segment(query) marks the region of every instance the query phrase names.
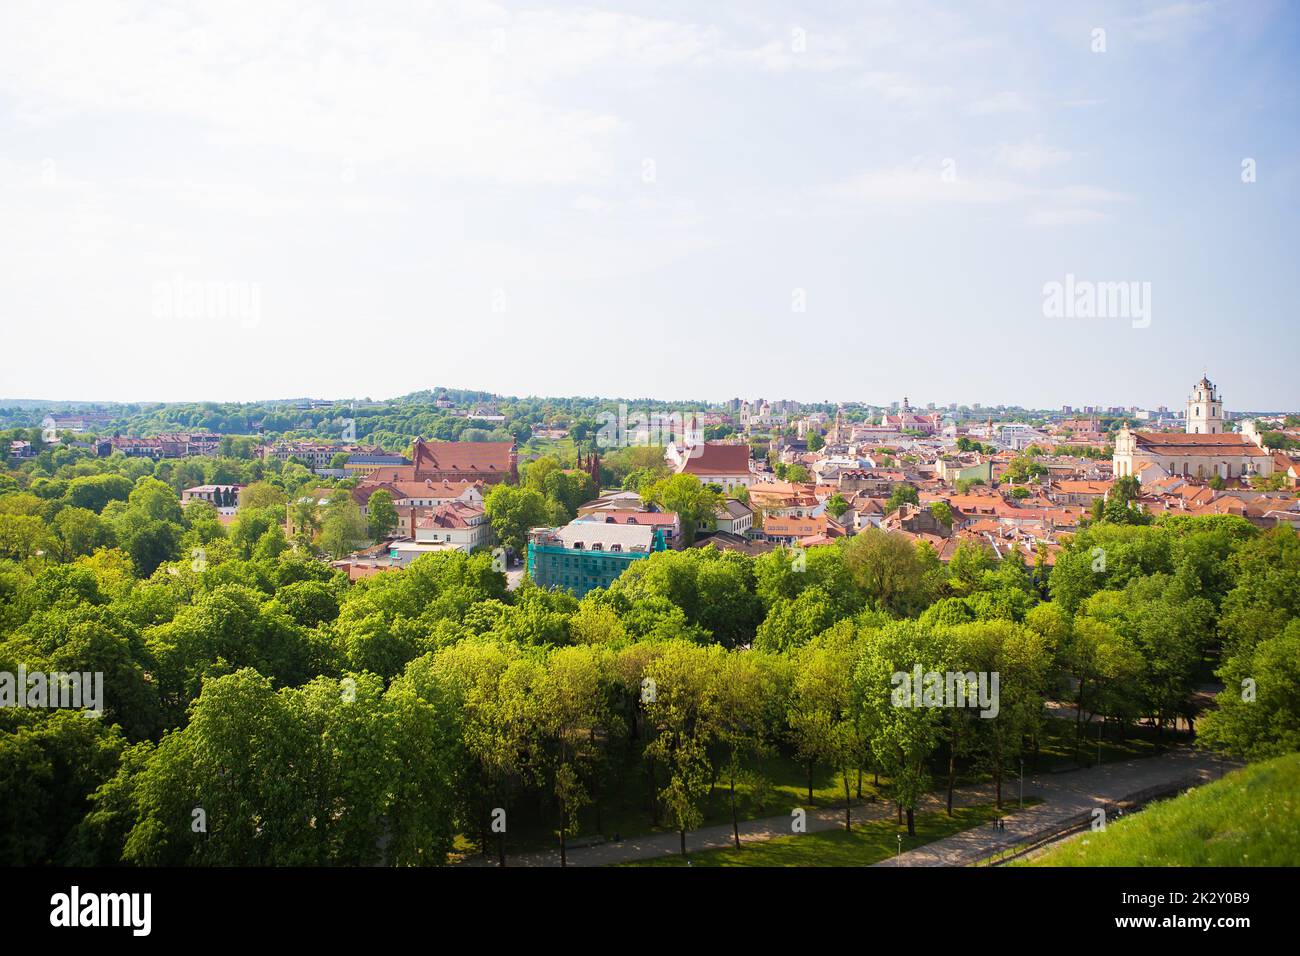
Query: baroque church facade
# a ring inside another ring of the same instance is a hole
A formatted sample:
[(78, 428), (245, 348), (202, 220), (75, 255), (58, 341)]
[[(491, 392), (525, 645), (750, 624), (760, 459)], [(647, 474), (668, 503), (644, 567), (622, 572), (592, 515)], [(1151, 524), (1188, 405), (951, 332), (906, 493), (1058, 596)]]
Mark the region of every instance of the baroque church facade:
[(1184, 433), (1168, 432), (1142, 432), (1123, 427), (1117, 435), (1113, 455), (1113, 472), (1115, 477), (1136, 476), (1142, 481), (1169, 476), (1207, 479), (1216, 475), (1224, 479), (1247, 478), (1253, 475), (1270, 475), (1273, 463), (1273, 455), (1249, 436), (1256, 434), (1250, 429), (1244, 434), (1226, 430), (1222, 400), (1214, 384), (1204, 377), (1195, 386), (1187, 404)]

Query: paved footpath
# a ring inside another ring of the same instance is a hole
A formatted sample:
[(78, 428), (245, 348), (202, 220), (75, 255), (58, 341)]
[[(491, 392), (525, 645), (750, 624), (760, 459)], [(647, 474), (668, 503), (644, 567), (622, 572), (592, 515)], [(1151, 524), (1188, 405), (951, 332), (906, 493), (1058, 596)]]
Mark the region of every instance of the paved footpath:
[[(1095, 806), (1099, 801), (1120, 799), (1155, 785), (1176, 782), (1201, 773), (1209, 780), (1211, 769), (1218, 766), (1211, 757), (1181, 747), (1160, 756), (1054, 774), (1025, 777), (1025, 796), (1039, 796), (1044, 803), (1017, 812), (1018, 777), (1003, 780), (1004, 805), (1009, 815), (1005, 829), (995, 837), (992, 826), (980, 826), (890, 859), (889, 865), (958, 865), (988, 856), (1003, 842), (1039, 831)], [(680, 854), (680, 836), (674, 832), (663, 832), (568, 850), (568, 864), (575, 866), (599, 866)], [(788, 814), (740, 822), (739, 829), (741, 843), (766, 840), (791, 834), (791, 818)], [(687, 853), (734, 846), (731, 825), (722, 823), (687, 833)], [(819, 832), (843, 827), (844, 807), (812, 809), (806, 815), (806, 832)], [(994, 803), (994, 785), (990, 782), (955, 790), (954, 806), (988, 805)], [(559, 848), (508, 855), (507, 866), (559, 866)], [(853, 822), (897, 817), (894, 805), (886, 801), (856, 805), (852, 811)], [(942, 811), (946, 805), (946, 790), (932, 792), (921, 802), (920, 811)], [(496, 858), (476, 855), (462, 865), (495, 865)], [(932, 850), (934, 857), (917, 856)], [(968, 838), (968, 845), (952, 842)]]
[(1176, 783), (1201, 783), (1215, 779), (1237, 765), (1189, 747), (1179, 747), (1156, 757), (1142, 758), (1057, 774), (1044, 774), (1025, 778), (1025, 796), (1037, 796), (1044, 802), (1020, 811), (1014, 811), (1014, 799), (1008, 804), (1013, 813), (1004, 820), (1004, 829), (999, 831), (991, 824), (981, 825), (922, 846), (875, 865), (934, 866), (964, 866), (986, 858), (1002, 848), (1024, 842), (1035, 835), (1058, 826), (1107, 802), (1117, 802), (1153, 787)]

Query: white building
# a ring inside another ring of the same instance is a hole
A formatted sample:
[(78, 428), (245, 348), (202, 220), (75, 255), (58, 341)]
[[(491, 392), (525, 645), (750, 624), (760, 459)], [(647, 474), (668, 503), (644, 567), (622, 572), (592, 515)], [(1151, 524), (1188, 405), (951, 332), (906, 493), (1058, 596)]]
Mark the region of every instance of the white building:
[(1187, 404), (1185, 432), (1142, 432), (1123, 427), (1116, 437), (1113, 459), (1113, 469), (1115, 477), (1140, 476), (1147, 463), (1157, 464), (1165, 474), (1207, 479), (1213, 476), (1229, 479), (1272, 474), (1273, 456), (1245, 434), (1225, 432), (1222, 402), (1214, 385), (1204, 376), (1197, 384)]
[(435, 508), (431, 514), (415, 520), (414, 541), (418, 544), (442, 544), (467, 553), (491, 543), (492, 537), (491, 527), (482, 507), (455, 501)]

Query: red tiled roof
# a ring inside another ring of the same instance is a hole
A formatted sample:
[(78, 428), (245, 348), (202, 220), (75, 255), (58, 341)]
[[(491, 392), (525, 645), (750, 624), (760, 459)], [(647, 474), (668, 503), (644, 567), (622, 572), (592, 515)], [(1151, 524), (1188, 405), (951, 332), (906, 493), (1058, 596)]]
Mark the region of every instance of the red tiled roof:
[(706, 443), (696, 446), (689, 451), (681, 472), (697, 475), (742, 475), (749, 474), (750, 449), (747, 444)]
[(490, 473), (509, 474), (511, 465), (510, 459), (513, 442), (433, 442), (417, 441), (413, 451), (413, 464), (416, 476), (420, 477), (429, 472), (456, 472), (479, 471)]
[(1270, 453), (1256, 445), (1242, 435), (1235, 433), (1210, 434), (1160, 433), (1135, 432), (1137, 450), (1151, 454), (1179, 456), (1218, 456), (1226, 454), (1253, 457), (1269, 457)]
[(461, 529), (470, 527), (470, 520), (483, 514), (483, 508), (458, 502), (438, 506), (430, 515), (417, 520), (416, 527), (423, 529), (440, 528)]

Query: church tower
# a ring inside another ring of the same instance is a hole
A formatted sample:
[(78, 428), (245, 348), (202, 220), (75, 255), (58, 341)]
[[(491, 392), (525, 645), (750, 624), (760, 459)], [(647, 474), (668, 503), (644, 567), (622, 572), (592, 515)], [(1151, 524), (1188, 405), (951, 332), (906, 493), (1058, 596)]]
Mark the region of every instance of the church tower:
[(1209, 381), (1206, 375), (1196, 385), (1193, 393), (1187, 404), (1185, 431), (1189, 434), (1220, 434), (1224, 432), (1222, 405), (1215, 386)]

